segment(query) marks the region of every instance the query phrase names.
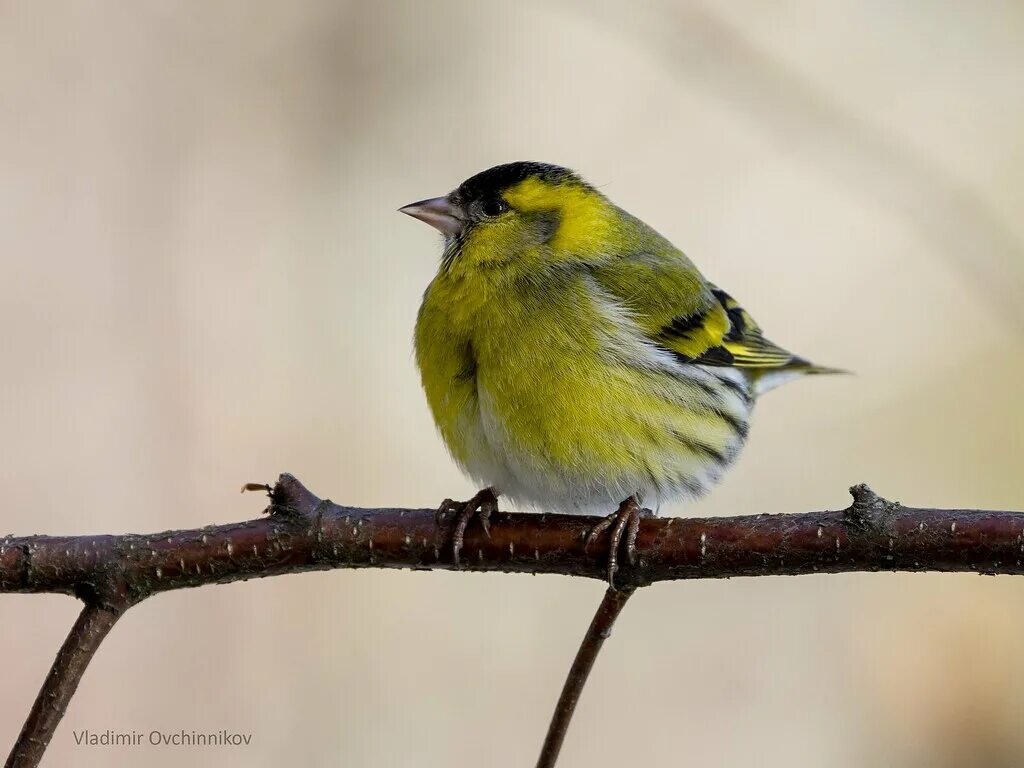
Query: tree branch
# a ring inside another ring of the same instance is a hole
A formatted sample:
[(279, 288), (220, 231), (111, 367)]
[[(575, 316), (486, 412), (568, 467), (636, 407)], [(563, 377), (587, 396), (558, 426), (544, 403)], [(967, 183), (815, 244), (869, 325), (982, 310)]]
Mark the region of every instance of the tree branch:
[[(427, 569), (454, 569), (450, 541), (454, 518), (437, 521), (434, 509), (350, 509), (316, 497), (291, 475), (284, 474), (271, 490), (267, 516), (239, 523), (143, 535), (47, 536), (0, 538), (0, 592), (61, 592), (81, 598), (87, 605), (56, 660), (6, 767), (36, 766), (97, 646), (123, 610), (152, 595), (169, 590), (312, 570), (372, 567)], [(706, 519), (650, 518), (640, 523), (636, 565), (621, 564), (615, 580), (627, 592), (660, 580), (861, 571), (961, 571), (997, 574), (1024, 574), (1024, 512), (909, 508), (880, 498), (863, 485), (851, 489), (855, 500), (848, 510)], [(489, 538), (477, 524), (466, 532), (462, 560), (464, 570), (563, 574), (605, 579), (608, 533), (602, 534), (589, 554), (585, 549), (586, 534), (598, 519), (568, 515), (492, 514)]]
[(610, 636), (613, 625), (634, 590), (630, 589), (619, 590), (608, 588), (589, 626), (568, 674), (558, 701), (535, 768), (554, 768), (578, 701), (597, 656), (605, 640)]
[(72, 627), (55, 660), (6, 763), (6, 768), (38, 765), (89, 663), (99, 646), (123, 611), (111, 607), (87, 603)]
[[(272, 490), (268, 516), (244, 522), (142, 535), (0, 537), (0, 592), (56, 592), (77, 595), (84, 589), (104, 594), (115, 581), (133, 603), (163, 591), (312, 570), (372, 567), (453, 570), (450, 543), (452, 517), (438, 523), (432, 509), (366, 509), (343, 507), (317, 498), (292, 476), (284, 474)], [(946, 571), (1024, 574), (1024, 513), (1004, 511), (919, 509), (885, 501), (863, 485), (851, 489), (855, 501), (847, 510), (718, 518), (653, 518), (642, 520), (637, 541), (637, 566), (622, 563), (616, 581), (623, 587), (636, 587), (664, 580), (863, 571)], [(466, 533), (462, 570), (563, 574), (604, 580), (607, 534), (602, 535), (588, 553), (584, 549), (585, 535), (598, 519), (578, 516), (497, 513), (492, 519), (490, 539), (474, 524)]]

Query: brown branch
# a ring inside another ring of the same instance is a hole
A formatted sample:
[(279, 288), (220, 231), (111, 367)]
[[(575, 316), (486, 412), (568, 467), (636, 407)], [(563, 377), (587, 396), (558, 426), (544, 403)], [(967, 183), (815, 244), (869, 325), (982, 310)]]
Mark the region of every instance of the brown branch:
[[(163, 591), (312, 570), (373, 567), (454, 570), (449, 543), (453, 517), (438, 523), (432, 509), (366, 509), (343, 507), (317, 498), (291, 475), (283, 475), (272, 491), (269, 515), (244, 522), (142, 535), (0, 537), (0, 592), (55, 592), (79, 595), (83, 588), (107, 592), (107, 583), (117, 583), (133, 603)], [(641, 521), (637, 542), (637, 566), (622, 563), (616, 580), (623, 588), (676, 579), (890, 570), (1024, 574), (1024, 512), (920, 509), (887, 502), (863, 486), (853, 487), (854, 503), (846, 510), (717, 518), (652, 518)], [(475, 523), (466, 531), (462, 570), (563, 574), (605, 579), (607, 533), (586, 552), (584, 535), (598, 520), (577, 515), (493, 514), (489, 539)]]
[[(56, 592), (78, 596), (88, 606), (63, 647), (7, 766), (21, 768), (37, 764), (93, 651), (119, 613), (151, 595), (170, 590), (313, 570), (368, 567), (454, 569), (450, 543), (454, 518), (438, 522), (432, 509), (357, 509), (320, 500), (289, 474), (273, 486), (268, 516), (239, 523), (145, 535), (47, 536), (0, 538), (0, 592)], [(636, 542), (637, 565), (622, 563), (615, 581), (628, 591), (659, 580), (884, 570), (919, 571), (959, 571), (1008, 574), (1024, 574), (1024, 512), (914, 509), (877, 498), (865, 485), (853, 488), (854, 502), (847, 510), (707, 519), (654, 518), (642, 520)], [(586, 552), (586, 532), (599, 521), (594, 518), (560, 515), (492, 514), (489, 538), (477, 524), (467, 530), (462, 557), (463, 570), (563, 574), (605, 579), (607, 532)]]
[(94, 603), (84, 607), (61, 647), (6, 763), (6, 768), (38, 765), (89, 663), (99, 646), (123, 611)]
[(599, 652), (605, 640), (610, 636), (613, 625), (634, 590), (630, 589), (618, 590), (608, 588), (581, 643), (568, 674), (558, 701), (535, 768), (554, 768), (577, 703)]

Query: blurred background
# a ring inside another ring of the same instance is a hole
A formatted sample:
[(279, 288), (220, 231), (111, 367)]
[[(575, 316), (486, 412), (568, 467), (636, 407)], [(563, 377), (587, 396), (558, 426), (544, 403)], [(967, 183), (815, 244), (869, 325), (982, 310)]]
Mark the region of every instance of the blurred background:
[[(824, 364), (851, 368), (858, 376), (792, 384), (764, 399), (744, 458), (707, 500), (669, 513), (709, 515), (844, 508), (853, 482), (914, 505), (1023, 508), (1024, 250), (1024, 4), (1009, 1), (978, 4), (861, 1), (608, 2), (35, 2), (0, 1), (0, 270), (3, 359), (0, 381), (0, 534), (142, 532), (249, 518), (265, 501), (237, 488), (293, 471), (318, 494), (355, 506), (429, 506), (472, 493), (435, 435), (411, 356), (411, 332), (420, 296), (436, 268), (439, 244), (428, 228), (395, 212), (401, 204), (446, 192), (475, 171), (515, 159), (571, 165), (688, 252), (708, 276), (742, 300), (777, 341)], [(134, 609), (99, 650), (43, 764), (53, 766), (369, 766), (532, 765), (570, 660), (603, 590), (599, 583), (568, 578), (368, 571), (291, 576), (162, 595)], [(1024, 761), (1023, 581), (967, 575), (855, 574), (656, 585), (635, 597), (599, 661), (566, 744), (561, 765), (1016, 767)], [(64, 596), (0, 596), (0, 752), (8, 749), (79, 606)], [(76, 748), (73, 730), (221, 730), (252, 732), (250, 748)]]

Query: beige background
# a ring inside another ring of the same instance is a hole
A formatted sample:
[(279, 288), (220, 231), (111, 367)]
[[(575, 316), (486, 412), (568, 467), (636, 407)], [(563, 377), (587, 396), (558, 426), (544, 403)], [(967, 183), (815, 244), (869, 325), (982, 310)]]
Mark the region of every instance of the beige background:
[[(668, 236), (753, 311), (775, 340), (819, 361), (856, 370), (858, 377), (792, 384), (764, 400), (744, 459), (713, 495), (680, 515), (794, 511), (846, 506), (846, 486), (866, 480), (888, 496), (923, 505), (1024, 508), (1021, 462), (1024, 296), (1024, 87), (1024, 7), (1020, 3), (844, 2), (617, 3), (381, 2), (29, 2), (0, 2), (0, 320), (4, 329), (0, 399), (0, 534), (147, 531), (243, 519), (259, 511), (261, 499), (237, 494), (240, 483), (292, 470), (319, 493), (350, 505), (426, 505), (471, 493), (434, 434), (411, 358), (411, 330), (419, 298), (435, 267), (439, 244), (426, 228), (394, 211), (495, 163), (527, 158), (571, 165)], [(99, 651), (44, 763), (51, 766), (368, 766), (531, 765), (571, 655), (602, 590), (597, 583), (553, 577), (362, 571), (305, 575), (162, 595), (133, 610)], [(563, 765), (1008, 766), (1024, 762), (1023, 582), (1003, 577), (875, 574), (666, 584), (637, 595), (597, 667), (565, 749)], [(0, 747), (5, 753), (78, 606), (63, 596), (0, 596)], [(73, 730), (246, 730), (254, 744), (240, 749), (76, 748)]]

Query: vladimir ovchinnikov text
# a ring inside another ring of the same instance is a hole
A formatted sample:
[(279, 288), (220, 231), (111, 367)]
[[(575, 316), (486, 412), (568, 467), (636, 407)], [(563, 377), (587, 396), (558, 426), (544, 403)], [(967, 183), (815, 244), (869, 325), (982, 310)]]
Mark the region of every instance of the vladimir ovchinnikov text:
[(119, 731), (107, 730), (99, 732), (88, 730), (76, 730), (71, 732), (77, 746), (123, 746), (127, 747), (144, 746), (176, 747), (209, 746), (249, 746), (253, 734), (233, 732), (225, 729), (211, 732), (182, 730), (168, 731), (156, 729), (148, 731)]

